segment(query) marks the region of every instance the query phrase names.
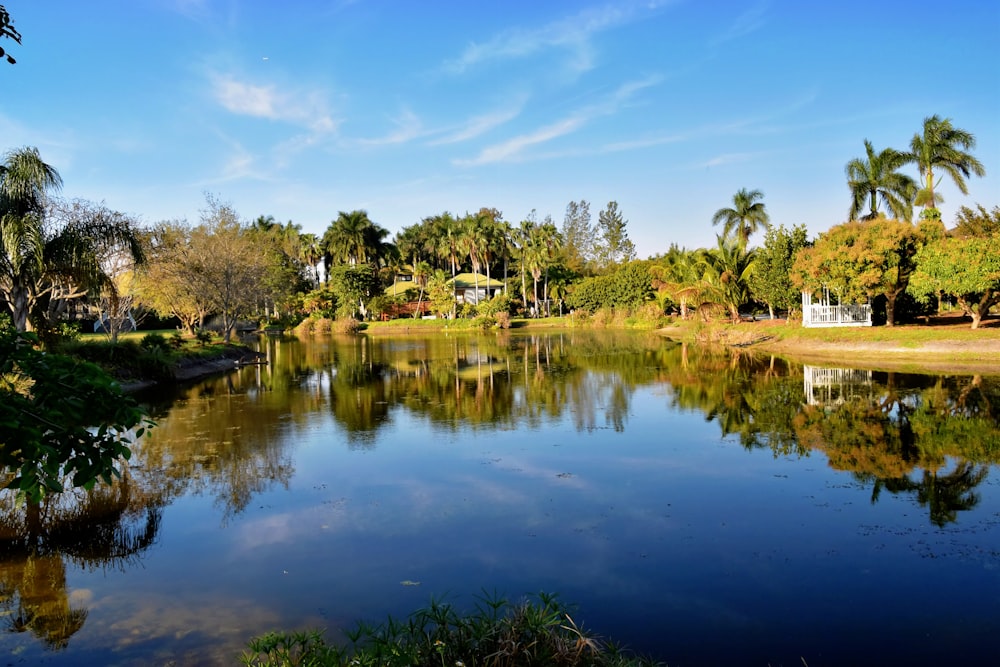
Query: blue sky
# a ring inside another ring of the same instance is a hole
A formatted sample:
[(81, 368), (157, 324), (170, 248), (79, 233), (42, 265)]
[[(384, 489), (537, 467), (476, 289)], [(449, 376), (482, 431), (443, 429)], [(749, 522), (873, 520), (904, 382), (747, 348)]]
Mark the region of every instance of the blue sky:
[(339, 211), (361, 208), (393, 233), (432, 214), (496, 207), (514, 224), (534, 209), (561, 224), (568, 201), (587, 199), (594, 219), (611, 199), (618, 202), (641, 258), (664, 251), (673, 243), (690, 248), (715, 244), (711, 216), (741, 188), (759, 188), (774, 224), (806, 224), (813, 235), (845, 220), (849, 205), (844, 165), (864, 153), (863, 140), (904, 150), (926, 116), (938, 113), (974, 134), (987, 177), (970, 179), (968, 197), (946, 181), (942, 213), (949, 226), (959, 205), (1000, 205), (1000, 3), (995, 0), (687, 1), (409, 1), (369, 0), (264, 2), (256, 0), (3, 0), (24, 40), (22, 46), (3, 40), (19, 63), (0, 66), (0, 151), (33, 145), (64, 177), (64, 196), (100, 201), (149, 223), (171, 218), (197, 223), (207, 191), (230, 203), (246, 220), (267, 214), (320, 234)]

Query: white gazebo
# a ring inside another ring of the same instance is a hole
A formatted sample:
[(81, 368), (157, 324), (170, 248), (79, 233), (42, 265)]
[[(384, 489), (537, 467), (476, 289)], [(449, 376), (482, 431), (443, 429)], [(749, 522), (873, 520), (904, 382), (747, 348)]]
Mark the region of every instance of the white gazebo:
[(868, 326), (872, 326), (871, 304), (842, 304), (839, 298), (836, 298), (836, 304), (831, 304), (830, 291), (824, 287), (822, 295), (818, 303), (813, 303), (813, 297), (810, 292), (802, 291), (802, 298), (803, 326), (808, 327)]

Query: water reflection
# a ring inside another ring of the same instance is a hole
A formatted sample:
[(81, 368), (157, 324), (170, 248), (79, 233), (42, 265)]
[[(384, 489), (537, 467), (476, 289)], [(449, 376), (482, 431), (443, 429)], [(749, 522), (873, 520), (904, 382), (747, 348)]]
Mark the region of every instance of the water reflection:
[[(132, 569), (159, 538), (162, 518), (178, 500), (205, 497), (215, 508), (208, 521), (230, 535), (214, 537), (232, 560), (212, 572), (224, 578), (254, 552), (267, 553), (278, 520), (297, 529), (282, 545), (280, 567), (269, 561), (238, 584), (283, 588), (294, 580), (302, 597), (317, 585), (287, 576), (289, 559), (307, 572), (310, 558), (326, 559), (316, 571), (345, 587), (328, 564), (333, 554), (350, 554), (338, 561), (391, 572), (347, 574), (365, 600), (385, 577), (393, 582), (422, 576), (407, 569), (419, 552), (450, 541), (452, 525), (473, 538), (458, 540), (467, 561), (498, 573), (505, 561), (532, 555), (537, 561), (517, 571), (546, 571), (559, 556), (536, 548), (547, 530), (559, 533), (547, 548), (564, 550), (567, 563), (578, 549), (600, 554), (594, 572), (635, 573), (635, 563), (623, 564), (615, 539), (654, 549), (635, 535), (667, 541), (683, 556), (650, 575), (695, 568), (714, 552), (685, 551), (680, 539), (699, 544), (690, 522), (705, 517), (688, 507), (733, 507), (759, 491), (744, 483), (736, 500), (716, 488), (698, 487), (696, 501), (680, 496), (686, 478), (673, 477), (674, 488), (642, 476), (668, 474), (681, 449), (703, 447), (701, 433), (717, 434), (743, 457), (736, 443), (765, 461), (816, 456), (854, 483), (847, 492), (884, 507), (888, 498), (906, 499), (921, 508), (920, 523), (941, 528), (960, 522), (979, 508), (988, 471), (1000, 458), (1000, 384), (995, 377), (929, 376), (805, 367), (777, 358), (674, 343), (654, 336), (602, 332), (484, 335), (389, 337), (364, 336), (307, 340), (266, 338), (257, 343), (269, 362), (177, 390), (144, 396), (159, 426), (139, 442), (121, 484), (24, 508), (0, 495), (0, 603), (8, 631), (31, 634), (47, 647), (64, 649), (89, 619), (86, 599), (69, 591), (67, 570)], [(371, 475), (369, 487), (320, 488), (318, 476), (303, 475), (304, 461), (322, 461), (325, 477)], [(699, 435), (679, 444), (670, 431), (677, 413), (694, 415)], [(444, 439), (485, 434), (473, 452), (434, 448), (428, 439)], [(626, 460), (616, 461), (622, 441), (598, 437), (618, 434), (644, 441)], [(412, 495), (389, 512), (391, 489), (408, 484)], [(218, 608), (257, 603), (249, 592), (243, 600), (224, 597)], [(481, 451), (506, 441), (505, 462)], [(230, 543), (241, 530), (259, 541), (234, 547)], [(553, 440), (574, 445), (573, 452), (552, 454)], [(617, 504), (611, 498), (636, 480), (634, 489)], [(440, 572), (451, 572), (455, 564), (441, 556)], [(271, 515), (265, 504), (289, 503)], [(764, 530), (745, 518), (748, 534)], [(394, 560), (396, 552), (410, 554), (405, 565)], [(717, 467), (714, 449), (703, 458)], [(464, 468), (451, 473), (452, 457)], [(294, 485), (305, 476), (311, 489)], [(418, 502), (424, 512), (406, 514)], [(334, 460), (329, 451), (351, 454)], [(605, 592), (596, 580), (585, 585)]]
[(804, 456), (821, 451), (834, 469), (849, 472), (871, 489), (873, 503), (881, 493), (910, 494), (929, 507), (932, 522), (953, 521), (957, 512), (975, 505), (974, 487), (985, 479), (986, 464), (996, 463), (1000, 452), (997, 415), (992, 408), (1000, 398), (997, 381), (979, 376), (925, 376), (796, 365), (777, 358), (668, 342), (653, 336), (618, 336), (611, 332), (575, 332), (544, 335), (454, 336), (433, 338), (351, 337), (316, 340), (264, 338), (259, 344), (269, 362), (190, 388), (163, 404), (159, 427), (141, 443), (139, 459), (170, 483), (213, 494), (226, 517), (243, 510), (255, 494), (275, 485), (287, 486), (294, 469), (289, 455), (283, 449), (293, 433), (316, 427), (317, 420), (332, 419), (349, 448), (374, 448), (380, 431), (405, 414), (443, 430), (535, 428), (568, 415), (579, 432), (605, 428), (626, 431), (633, 393), (642, 386), (664, 386), (672, 409), (700, 412), (727, 437), (737, 437), (746, 449), (769, 449), (777, 456)]

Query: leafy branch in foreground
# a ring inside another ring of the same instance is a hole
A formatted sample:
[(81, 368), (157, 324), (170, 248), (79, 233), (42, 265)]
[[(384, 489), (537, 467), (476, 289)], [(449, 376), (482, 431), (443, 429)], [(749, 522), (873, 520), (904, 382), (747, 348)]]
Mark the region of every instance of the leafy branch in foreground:
[(130, 457), (129, 434), (139, 437), (149, 425), (134, 402), (122, 392), (120, 386), (97, 366), (62, 355), (45, 353), (35, 348), (38, 339), (34, 334), (17, 332), (0, 322), (0, 472), (7, 488), (16, 490), (31, 502), (39, 502), (46, 494), (63, 492), (65, 479), (73, 486), (89, 489), (99, 480), (109, 483), (121, 474), (116, 465)]

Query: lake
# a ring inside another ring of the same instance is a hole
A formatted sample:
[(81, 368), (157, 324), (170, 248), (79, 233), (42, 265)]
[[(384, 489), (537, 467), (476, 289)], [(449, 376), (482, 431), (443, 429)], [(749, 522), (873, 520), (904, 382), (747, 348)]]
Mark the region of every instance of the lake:
[(682, 345), (647, 333), (575, 332), (297, 339), (263, 338), (255, 342), (268, 362), (195, 384), (142, 396), (158, 426), (139, 442), (121, 484), (89, 494), (67, 494), (37, 508), (16, 508), (10, 495), (0, 497), (0, 652), (7, 664), (88, 665), (232, 665), (250, 637), (272, 629), (322, 628), (336, 642), (358, 621), (406, 615), (435, 598), (469, 610), (483, 593), (518, 598), (545, 590), (576, 606), (575, 621), (594, 632), (674, 665), (990, 664), (1000, 625), (1000, 383), (996, 377), (915, 375), (804, 366), (774, 358)]

